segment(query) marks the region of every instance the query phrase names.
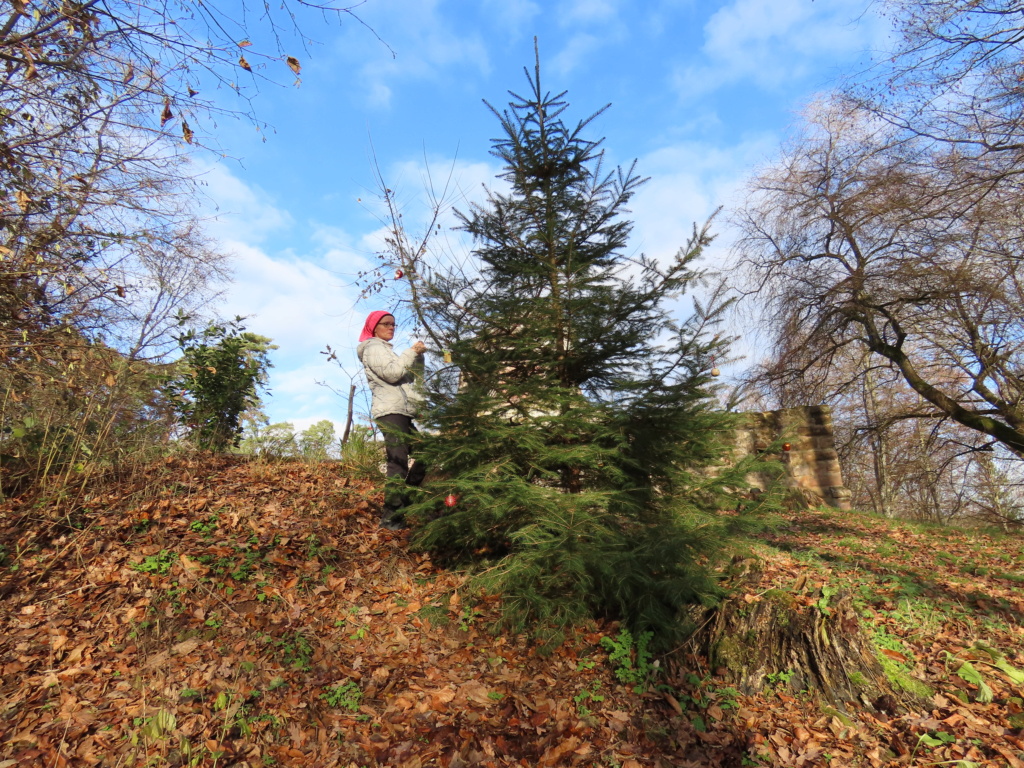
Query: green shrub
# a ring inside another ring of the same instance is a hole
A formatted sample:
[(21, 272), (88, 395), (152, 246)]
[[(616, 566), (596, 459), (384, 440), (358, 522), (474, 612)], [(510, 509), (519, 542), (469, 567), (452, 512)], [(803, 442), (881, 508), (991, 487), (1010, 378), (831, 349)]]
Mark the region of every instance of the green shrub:
[(353, 427), (347, 442), (341, 446), (341, 461), (345, 468), (351, 475), (365, 479), (377, 479), (381, 477), (380, 465), (384, 458), (383, 444), (374, 439), (374, 433), (370, 428), (358, 425)]
[(177, 364), (178, 374), (166, 385), (165, 390), (181, 423), (187, 428), (190, 436), (201, 449), (222, 450), (238, 444), (241, 434), (241, 415), (248, 408), (255, 407), (259, 402), (258, 389), (263, 386), (270, 363), (268, 353), (274, 347), (268, 338), (247, 332), (241, 324), (243, 318), (238, 317), (233, 321), (223, 324), (212, 324), (200, 333), (190, 330), (176, 337), (183, 355)]

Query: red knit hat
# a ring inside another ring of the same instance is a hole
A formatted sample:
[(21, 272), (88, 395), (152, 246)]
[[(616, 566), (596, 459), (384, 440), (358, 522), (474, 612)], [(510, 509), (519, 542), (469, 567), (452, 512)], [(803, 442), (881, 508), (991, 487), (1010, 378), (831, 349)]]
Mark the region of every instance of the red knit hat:
[(375, 329), (379, 322), (386, 316), (392, 315), (391, 313), (383, 310), (378, 310), (370, 313), (367, 318), (359, 337), (360, 342), (366, 341), (374, 336)]

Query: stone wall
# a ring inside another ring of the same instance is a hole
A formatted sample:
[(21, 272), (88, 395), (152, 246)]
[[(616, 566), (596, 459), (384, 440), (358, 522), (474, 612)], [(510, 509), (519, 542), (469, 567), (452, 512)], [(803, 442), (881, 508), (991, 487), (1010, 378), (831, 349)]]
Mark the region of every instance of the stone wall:
[[(790, 408), (776, 411), (745, 413), (749, 426), (739, 429), (738, 448), (742, 453), (758, 453), (766, 451), (775, 441), (784, 440), (784, 447), (773, 449), (773, 455), (786, 464), (787, 470), (782, 479), (787, 485), (818, 497), (825, 503), (843, 509), (851, 509), (850, 492), (844, 485), (834, 441), (831, 413), (827, 405)], [(752, 484), (764, 487), (767, 479), (751, 477)], [(790, 450), (783, 450), (787, 444)]]

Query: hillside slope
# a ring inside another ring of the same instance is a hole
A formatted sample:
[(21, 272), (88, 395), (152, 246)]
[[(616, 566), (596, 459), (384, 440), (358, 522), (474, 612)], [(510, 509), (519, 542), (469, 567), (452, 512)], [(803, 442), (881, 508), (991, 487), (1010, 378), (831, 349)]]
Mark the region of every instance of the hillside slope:
[(747, 600), (772, 587), (793, 590), (796, 603), (822, 600), (822, 590), (850, 589), (894, 673), (929, 684), (921, 711), (894, 713), (831, 710), (808, 692), (788, 691), (784, 670), (760, 696), (742, 696), (686, 649), (654, 670), (651, 684), (635, 689), (616, 678), (615, 645), (626, 647), (614, 626), (593, 626), (543, 659), (524, 641), (487, 632), (494, 605), (464, 592), (462, 576), (437, 569), (425, 555), (409, 552), (404, 536), (376, 528), (377, 488), (346, 477), (338, 465), (275, 464), (210, 458), (172, 459), (45, 506), (14, 499), (0, 509), (0, 768), (17, 765), (374, 766), (668, 766), (799, 765), (864, 766), (946, 764), (1024, 767), (1023, 723), (1024, 558), (1021, 539), (906, 527), (852, 513), (794, 512), (769, 540), (751, 544), (765, 571)]

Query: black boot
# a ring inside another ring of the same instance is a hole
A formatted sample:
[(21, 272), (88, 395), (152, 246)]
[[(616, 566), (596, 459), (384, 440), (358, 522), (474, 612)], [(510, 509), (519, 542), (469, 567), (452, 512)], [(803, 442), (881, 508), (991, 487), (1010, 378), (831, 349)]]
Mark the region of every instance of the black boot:
[(389, 530), (402, 530), (408, 528), (404, 515), (401, 510), (385, 504), (383, 510), (380, 521), (380, 527)]

